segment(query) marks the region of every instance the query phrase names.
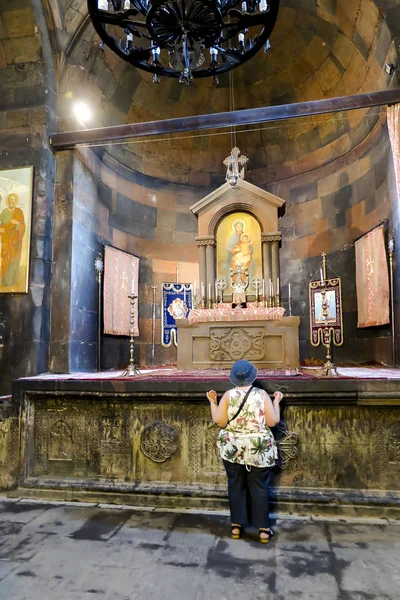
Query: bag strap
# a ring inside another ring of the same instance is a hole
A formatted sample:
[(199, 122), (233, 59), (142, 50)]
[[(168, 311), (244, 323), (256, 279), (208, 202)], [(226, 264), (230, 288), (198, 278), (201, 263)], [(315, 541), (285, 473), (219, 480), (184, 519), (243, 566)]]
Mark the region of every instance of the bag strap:
[(238, 417), (244, 406), (248, 397), (249, 397), (251, 390), (252, 392), (253, 386), (250, 386), (249, 390), (246, 393), (237, 411), (233, 417), (228, 421), (227, 425), (228, 425)]

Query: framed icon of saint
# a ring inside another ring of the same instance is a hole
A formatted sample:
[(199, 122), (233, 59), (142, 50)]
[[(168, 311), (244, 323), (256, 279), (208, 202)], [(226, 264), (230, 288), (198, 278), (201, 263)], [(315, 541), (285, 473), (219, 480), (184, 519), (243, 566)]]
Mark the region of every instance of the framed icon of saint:
[(33, 184), (33, 166), (0, 171), (0, 293), (28, 293), (29, 280), (30, 246), (32, 214)]

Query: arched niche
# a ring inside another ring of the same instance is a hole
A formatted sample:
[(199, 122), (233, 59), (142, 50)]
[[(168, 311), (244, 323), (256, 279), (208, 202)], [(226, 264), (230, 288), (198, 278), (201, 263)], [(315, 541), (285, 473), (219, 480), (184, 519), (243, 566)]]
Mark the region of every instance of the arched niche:
[(206, 284), (206, 289), (211, 291), (211, 300), (215, 300), (214, 282), (216, 277), (216, 259), (215, 255), (216, 235), (218, 227), (224, 217), (230, 214), (239, 213), (247, 213), (255, 217), (261, 227), (262, 257), (262, 274), (267, 283), (269, 279), (276, 283), (280, 277), (279, 272), (279, 249), (280, 233), (278, 229), (278, 209), (286, 202), (281, 198), (241, 179), (240, 178), (234, 188), (227, 182), (189, 208), (198, 219), (198, 234), (196, 238), (196, 243), (199, 248), (200, 282)]

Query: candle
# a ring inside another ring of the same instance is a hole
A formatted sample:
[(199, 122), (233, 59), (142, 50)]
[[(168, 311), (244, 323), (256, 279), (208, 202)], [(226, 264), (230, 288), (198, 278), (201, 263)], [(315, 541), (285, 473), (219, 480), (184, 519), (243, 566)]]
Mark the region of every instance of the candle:
[(265, 295), (265, 282), (263, 278), (262, 280), (262, 296), (264, 299)]
[(203, 299), (205, 296), (205, 286), (203, 282), (201, 282), (201, 295)]
[(272, 282), (270, 278), (269, 280), (269, 294), (271, 297), (272, 293)]
[(289, 281), (288, 288), (288, 297), (290, 301), (291, 298), (291, 285)]
[(277, 281), (277, 293), (279, 296), (280, 288), (280, 280), (278, 276)]
[(271, 296), (274, 296), (274, 288), (272, 280), (271, 283)]
[(218, 294), (217, 281), (215, 281), (215, 299), (217, 302)]
[(211, 299), (211, 284), (209, 281), (208, 288), (208, 298)]
[(320, 281), (321, 285), (323, 284), (324, 280), (322, 268), (320, 268)]

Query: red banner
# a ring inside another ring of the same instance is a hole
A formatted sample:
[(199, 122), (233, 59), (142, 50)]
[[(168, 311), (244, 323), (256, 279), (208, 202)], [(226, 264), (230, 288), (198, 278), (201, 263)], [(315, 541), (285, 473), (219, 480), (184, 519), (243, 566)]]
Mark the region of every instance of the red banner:
[[(130, 317), (131, 303), (128, 296), (132, 294), (138, 296), (138, 286), (139, 258), (106, 245), (105, 250), (104, 293), (103, 307), (104, 313), (104, 334), (130, 336)], [(134, 335), (139, 336), (138, 321), (138, 300), (136, 298), (134, 308)]]
[(356, 262), (356, 280), (358, 315), (358, 327), (361, 328), (386, 324), (390, 322), (389, 315), (389, 284), (387, 260), (385, 245), (384, 228), (385, 227), (381, 226), (364, 235), (361, 239), (355, 242)]

